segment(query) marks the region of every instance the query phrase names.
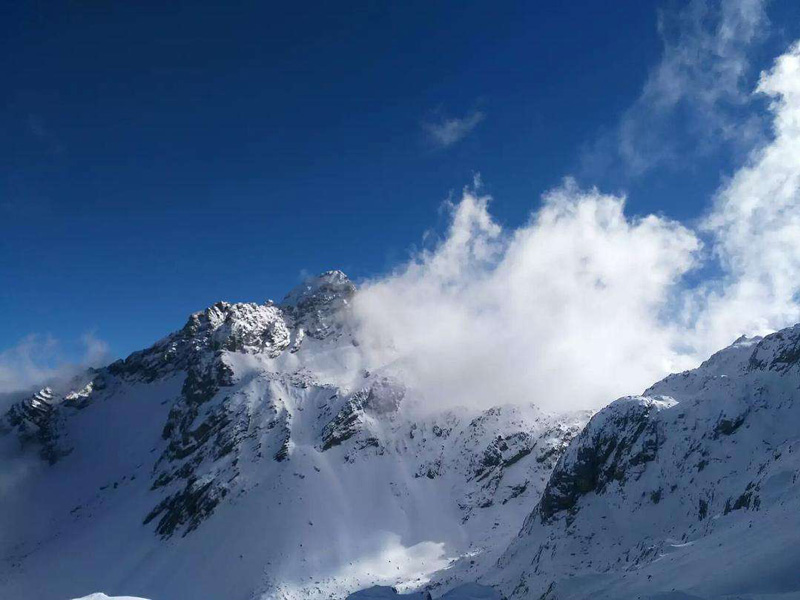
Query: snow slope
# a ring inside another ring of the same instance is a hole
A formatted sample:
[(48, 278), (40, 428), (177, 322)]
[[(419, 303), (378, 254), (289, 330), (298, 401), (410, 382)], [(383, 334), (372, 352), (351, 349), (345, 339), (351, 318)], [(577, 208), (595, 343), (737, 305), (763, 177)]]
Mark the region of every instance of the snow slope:
[(63, 600), (103, 589), (110, 594), (134, 594), (157, 600), (341, 598), (351, 591), (379, 583), (411, 591), (461, 555), (484, 568), (496, 561), (539, 496), (561, 452), (587, 421), (589, 414), (550, 416), (526, 402), (484, 410), (418, 411), (425, 400), (404, 385), (402, 371), (393, 365), (369, 365), (349, 324), (348, 307), (356, 289), (343, 273), (334, 270), (312, 279), (292, 291), (281, 304), (217, 304), (191, 316), (184, 327), (148, 348), (83, 378), (68, 389), (42, 391), (15, 404), (0, 422), (0, 449), (6, 485), (0, 486), (0, 597)]
[(142, 598), (127, 596), (115, 596), (111, 597), (103, 593), (96, 593), (88, 595), (82, 598), (74, 599), (75, 600), (147, 600)]
[(648, 389), (642, 396), (619, 399), (595, 415), (559, 460), (540, 500), (517, 537), (484, 581), (496, 584), (511, 598), (668, 598), (681, 599), (710, 598), (800, 598), (800, 382), (800, 325), (758, 339), (741, 339), (705, 362), (698, 369), (670, 376)]

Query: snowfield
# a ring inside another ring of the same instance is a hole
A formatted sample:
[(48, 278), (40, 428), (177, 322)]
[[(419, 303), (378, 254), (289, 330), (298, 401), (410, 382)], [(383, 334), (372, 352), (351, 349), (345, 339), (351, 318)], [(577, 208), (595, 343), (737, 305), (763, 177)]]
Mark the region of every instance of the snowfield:
[(356, 287), (339, 271), (316, 277), (291, 292), (281, 304), (218, 304), (191, 316), (183, 328), (146, 349), (56, 389), (45, 389), (19, 399), (0, 420), (0, 450), (5, 468), (0, 493), (0, 597), (50, 600), (115, 598), (86, 591), (102, 589), (111, 594), (133, 593), (154, 600), (354, 599), (443, 597), (452, 600), (619, 598), (800, 598), (800, 325), (760, 339), (740, 339), (695, 370), (667, 377), (640, 395), (617, 400), (598, 413), (549, 414), (524, 399), (505, 407), (433, 410), (405, 380), (400, 363), (370, 364), (347, 317)]

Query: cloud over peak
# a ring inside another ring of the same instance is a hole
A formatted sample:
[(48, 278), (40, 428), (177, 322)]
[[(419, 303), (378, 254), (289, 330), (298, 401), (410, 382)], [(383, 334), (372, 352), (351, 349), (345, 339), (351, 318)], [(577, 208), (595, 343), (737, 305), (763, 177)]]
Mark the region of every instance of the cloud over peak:
[[(477, 186), (465, 189), (461, 201), (451, 207), (450, 227), (435, 247), (420, 253), (392, 273), (365, 283), (353, 303), (365, 349), (379, 363), (400, 365), (409, 380), (433, 406), (533, 402), (551, 408), (597, 407), (623, 394), (637, 393), (669, 372), (690, 368), (742, 334), (761, 334), (800, 321), (800, 131), (800, 45), (796, 44), (762, 75), (757, 90), (771, 98), (772, 138), (752, 148), (747, 161), (716, 193), (710, 211), (696, 227), (655, 215), (634, 218), (625, 214), (625, 198), (579, 187), (571, 179), (543, 196), (543, 204), (523, 227), (508, 231), (499, 226), (489, 213), (490, 200)], [(699, 285), (686, 276), (703, 268), (703, 279)]]
[(108, 344), (90, 333), (86, 333), (81, 338), (80, 342), (83, 352), (76, 362), (67, 358), (58, 340), (49, 335), (40, 335), (32, 334), (25, 337), (12, 347), (0, 352), (0, 392), (9, 393), (27, 390), (35, 386), (52, 385), (65, 380), (90, 367), (98, 366), (109, 359), (110, 355)]

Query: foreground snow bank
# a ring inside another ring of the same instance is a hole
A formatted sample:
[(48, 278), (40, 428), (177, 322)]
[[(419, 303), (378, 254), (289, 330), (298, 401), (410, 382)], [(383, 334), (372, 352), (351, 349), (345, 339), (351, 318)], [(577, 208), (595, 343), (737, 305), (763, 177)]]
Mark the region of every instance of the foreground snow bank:
[[(346, 600), (431, 600), (430, 592), (419, 592), (407, 594), (399, 594), (395, 588), (387, 586), (376, 586), (351, 594)], [(501, 600), (502, 596), (498, 591), (493, 588), (472, 583), (468, 583), (457, 587), (442, 596), (440, 600)]]
[(405, 594), (399, 594), (395, 588), (390, 586), (373, 586), (373, 587), (356, 592), (348, 596), (346, 600), (431, 600), (430, 592), (421, 592)]
[(108, 596), (103, 593), (94, 593), (87, 596), (80, 598), (72, 599), (75, 600), (147, 600), (139, 597), (125, 596)]

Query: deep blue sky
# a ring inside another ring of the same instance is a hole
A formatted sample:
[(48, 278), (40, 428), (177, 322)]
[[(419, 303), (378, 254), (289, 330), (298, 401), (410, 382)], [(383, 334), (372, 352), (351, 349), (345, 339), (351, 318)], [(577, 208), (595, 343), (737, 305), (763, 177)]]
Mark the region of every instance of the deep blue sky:
[[(68, 348), (87, 330), (109, 342), (113, 355), (126, 355), (182, 325), (187, 315), (220, 299), (257, 301), (280, 298), (307, 273), (340, 267), (356, 279), (383, 272), (404, 259), (426, 229), (442, 225), (441, 202), (481, 173), (498, 220), (511, 227), (524, 223), (541, 194), (567, 174), (580, 171), (581, 154), (631, 106), (661, 54), (656, 11), (679, 9), (683, 3), (583, 1), (566, 3), (498, 2), (304, 3), (238, 3), (231, 9), (201, 3), (6, 2), (0, 10), (0, 91), (0, 352), (30, 333), (52, 334)], [(691, 220), (731, 164), (722, 151), (684, 168), (661, 168), (636, 179), (596, 172), (592, 181), (612, 191), (629, 190), (631, 213), (657, 212)], [(426, 136), (423, 123), (476, 112), (486, 116), (468, 137), (448, 148), (435, 148)], [(778, 24), (798, 15), (791, 2), (775, 2), (770, 13)], [(773, 42), (779, 48), (788, 33)]]

